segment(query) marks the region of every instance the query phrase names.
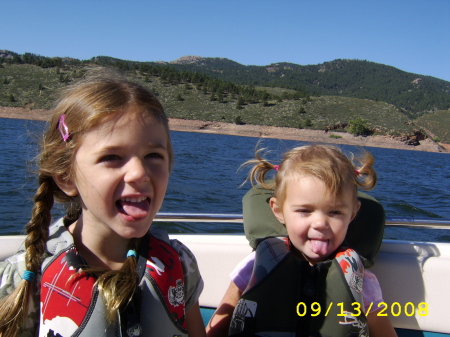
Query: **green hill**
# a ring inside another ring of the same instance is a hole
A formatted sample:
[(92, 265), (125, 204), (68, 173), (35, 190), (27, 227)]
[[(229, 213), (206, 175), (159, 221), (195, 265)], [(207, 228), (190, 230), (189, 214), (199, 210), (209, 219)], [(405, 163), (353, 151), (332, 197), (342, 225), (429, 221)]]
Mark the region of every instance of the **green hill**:
[(423, 128), (436, 142), (450, 143), (450, 110), (441, 110), (433, 113), (422, 116), (415, 120), (416, 125)]
[(450, 106), (450, 82), (428, 76), (419, 75), (402, 71), (393, 67), (368, 61), (354, 60), (337, 60), (321, 64), (304, 66), (290, 63), (278, 63), (265, 66), (244, 66), (230, 60), (218, 58), (195, 58), (184, 57), (169, 64), (176, 69), (197, 72), (226, 81), (230, 81), (237, 84), (287, 88), (305, 91), (313, 95), (334, 95), (383, 101), (393, 105), (403, 112), (408, 113), (413, 117), (428, 112), (438, 110), (448, 110)]
[[(417, 107), (426, 104), (421, 100), (408, 102), (409, 96), (400, 94), (395, 96), (401, 106), (378, 99), (364, 98), (364, 85), (354, 83), (349, 79), (354, 75), (348, 75), (348, 89), (333, 93), (343, 84), (333, 85), (332, 81), (301, 87), (267, 86), (256, 77), (250, 85), (245, 85), (243, 76), (236, 77), (236, 82), (232, 82), (232, 77), (244, 71), (251, 78), (254, 69), (260, 72), (268, 67), (244, 66), (226, 59), (190, 57), (184, 58), (172, 64), (164, 63), (126, 61), (103, 56), (83, 61), (67, 58), (47, 58), (31, 54), (20, 55), (5, 51), (0, 51), (0, 106), (11, 106), (49, 109), (53, 105), (57, 92), (67, 85), (80, 79), (90, 66), (112, 66), (121, 70), (128, 76), (143, 83), (158, 94), (166, 109), (169, 117), (213, 121), (319, 129), (325, 130), (329, 129), (347, 131), (351, 121), (359, 120), (364, 122), (368, 133), (377, 133), (397, 135), (410, 135), (421, 130), (446, 143), (450, 143), (450, 136), (447, 131), (450, 125), (448, 117), (448, 108), (436, 108), (441, 106), (446, 107), (446, 100), (450, 99), (448, 91), (449, 82), (431, 78), (422, 77), (413, 84), (418, 91), (425, 89), (428, 96), (433, 92), (439, 93), (440, 97), (429, 110), (413, 111), (400, 107), (409, 105)], [(324, 70), (318, 73), (329, 73), (330, 79), (335, 70), (328, 64), (314, 66), (307, 66), (309, 73), (313, 74), (312, 67)], [(364, 61), (355, 61), (360, 67), (377, 65), (371, 70), (377, 74), (378, 65)], [(405, 83), (412, 76), (417, 79), (418, 75), (402, 73), (397, 76)], [(198, 70), (200, 66), (222, 76), (214, 76)], [(336, 74), (346, 74), (345, 61), (343, 67), (335, 74), (335, 78), (341, 77)], [(392, 84), (396, 89), (384, 90), (401, 93), (403, 87)], [(318, 88), (329, 87), (327, 93), (314, 91)], [(302, 69), (303, 66), (292, 65), (292, 68)], [(373, 78), (388, 76), (373, 74)], [(362, 86), (361, 90), (355, 90), (358, 85)], [(350, 74), (354, 74), (353, 70), (347, 70)], [(280, 70), (273, 69), (272, 74)], [(291, 72), (291, 78), (297, 77)], [(354, 97), (346, 92), (352, 92)]]

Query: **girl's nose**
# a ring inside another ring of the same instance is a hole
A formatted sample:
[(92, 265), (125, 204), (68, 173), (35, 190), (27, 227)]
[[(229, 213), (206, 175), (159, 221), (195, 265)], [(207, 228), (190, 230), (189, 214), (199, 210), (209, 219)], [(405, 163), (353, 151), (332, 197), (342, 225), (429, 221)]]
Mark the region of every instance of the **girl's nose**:
[(132, 158), (126, 166), (125, 181), (125, 182), (130, 183), (141, 183), (146, 182), (150, 180), (150, 178), (148, 170), (142, 161), (138, 158)]
[(315, 215), (313, 220), (312, 223), (312, 227), (316, 229), (323, 229), (328, 227), (328, 219), (326, 215), (321, 213)]

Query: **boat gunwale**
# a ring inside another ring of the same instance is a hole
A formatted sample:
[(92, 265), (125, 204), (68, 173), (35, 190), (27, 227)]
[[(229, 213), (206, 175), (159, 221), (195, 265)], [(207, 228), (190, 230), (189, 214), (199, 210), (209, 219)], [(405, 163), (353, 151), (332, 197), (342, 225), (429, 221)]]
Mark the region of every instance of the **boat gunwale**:
[[(155, 216), (154, 221), (159, 222), (205, 222), (228, 223), (243, 223), (243, 214), (211, 213), (183, 213), (161, 212)], [(440, 218), (432, 219), (406, 217), (387, 217), (385, 224), (387, 226), (395, 226), (436, 229), (450, 229), (450, 219), (444, 219)]]

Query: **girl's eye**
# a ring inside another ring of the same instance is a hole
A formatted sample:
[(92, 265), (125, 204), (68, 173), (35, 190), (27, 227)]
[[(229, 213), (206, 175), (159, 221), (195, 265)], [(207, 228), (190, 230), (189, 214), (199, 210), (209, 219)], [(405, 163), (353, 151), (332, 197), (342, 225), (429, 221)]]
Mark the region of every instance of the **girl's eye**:
[(333, 215), (341, 215), (342, 213), (342, 212), (338, 210), (333, 210), (335, 211), (331, 211), (330, 214)]
[(146, 156), (147, 158), (151, 158), (164, 159), (164, 156), (162, 154), (158, 153), (154, 152), (156, 153), (151, 153)]
[(113, 161), (118, 160), (121, 158), (117, 155), (111, 154), (113, 155), (106, 155), (100, 158), (100, 162), (109, 162)]

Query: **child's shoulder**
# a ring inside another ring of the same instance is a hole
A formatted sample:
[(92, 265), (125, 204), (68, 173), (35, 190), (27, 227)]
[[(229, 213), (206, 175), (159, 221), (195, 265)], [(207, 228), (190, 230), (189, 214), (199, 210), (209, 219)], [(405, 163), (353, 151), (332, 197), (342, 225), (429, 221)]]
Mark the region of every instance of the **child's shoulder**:
[(188, 247), (178, 240), (174, 239), (170, 239), (168, 233), (164, 229), (151, 227), (149, 234), (154, 237), (169, 244), (177, 253), (180, 259), (183, 269), (185, 286), (186, 310), (188, 311), (198, 299), (203, 289), (203, 282), (195, 256)]
[[(22, 245), (15, 255), (11, 256), (4, 261), (0, 263), (0, 298), (4, 297), (17, 287), (17, 286), (22, 280), (22, 275), (26, 269), (25, 254), (24, 246)], [(73, 239), (70, 233), (66, 229), (64, 225), (63, 219), (60, 219), (50, 227), (49, 235), (49, 239), (47, 242), (47, 250), (53, 254), (59, 251), (62, 247), (73, 243)]]
[(62, 250), (64, 250), (73, 245), (74, 245), (74, 240), (72, 234), (67, 230), (64, 218), (61, 218), (51, 225), (49, 229), (49, 238), (46, 244), (47, 248), (47, 252), (51, 255), (54, 255)]
[(188, 266), (192, 264), (198, 265), (194, 255), (188, 247), (178, 240), (174, 239), (170, 239), (169, 235), (164, 229), (156, 227), (155, 228), (151, 227), (149, 233), (152, 236), (168, 244), (177, 252), (181, 259), (182, 263)]
[(4, 261), (0, 263), (0, 299), (10, 294), (18, 285), (22, 280), (22, 275), (26, 269), (25, 258), (25, 252), (22, 251), (8, 258)]
[[(0, 299), (2, 299), (13, 292), (23, 280), (22, 277), (26, 269), (25, 256), (25, 251), (19, 251), (18, 253), (8, 258), (4, 261), (0, 263)], [(39, 296), (37, 291), (34, 288), (29, 298), (29, 304), (27, 320), (23, 326), (23, 330), (19, 337), (34, 336), (34, 332), (38, 323), (39, 311)], [(32, 286), (34, 287), (34, 281)]]

